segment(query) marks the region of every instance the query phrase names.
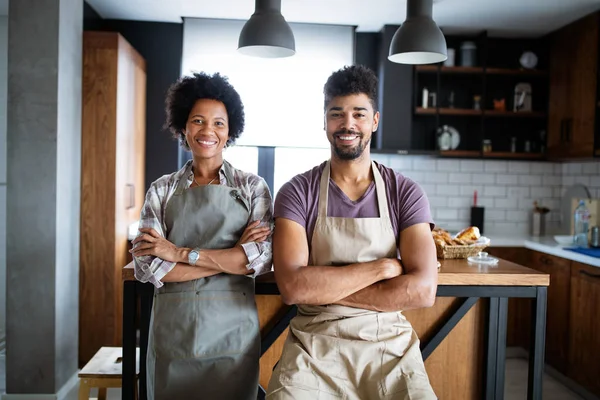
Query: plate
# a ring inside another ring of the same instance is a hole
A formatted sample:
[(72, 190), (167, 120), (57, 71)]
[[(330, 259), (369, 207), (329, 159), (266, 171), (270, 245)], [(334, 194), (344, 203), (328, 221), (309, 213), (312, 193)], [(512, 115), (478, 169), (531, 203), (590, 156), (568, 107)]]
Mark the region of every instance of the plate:
[(438, 129), (438, 145), (440, 150), (453, 150), (457, 149), (460, 143), (460, 135), (458, 131), (453, 127), (448, 125), (444, 125)]

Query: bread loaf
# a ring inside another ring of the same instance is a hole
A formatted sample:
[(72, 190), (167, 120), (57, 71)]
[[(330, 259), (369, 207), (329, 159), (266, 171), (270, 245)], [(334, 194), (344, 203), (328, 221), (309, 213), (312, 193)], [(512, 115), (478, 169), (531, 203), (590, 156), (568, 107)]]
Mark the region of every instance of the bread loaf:
[(457, 234), (455, 239), (462, 241), (471, 242), (473, 242), (477, 241), (480, 237), (480, 233), (478, 227), (474, 226), (470, 226)]

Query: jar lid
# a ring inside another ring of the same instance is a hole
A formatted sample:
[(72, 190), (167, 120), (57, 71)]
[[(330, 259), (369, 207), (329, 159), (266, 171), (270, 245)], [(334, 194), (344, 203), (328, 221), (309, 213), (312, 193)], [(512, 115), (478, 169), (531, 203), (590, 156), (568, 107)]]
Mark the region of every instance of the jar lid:
[(468, 261), (472, 263), (494, 265), (498, 263), (498, 259), (494, 257), (489, 256), (487, 252), (479, 252), (477, 255), (468, 257)]

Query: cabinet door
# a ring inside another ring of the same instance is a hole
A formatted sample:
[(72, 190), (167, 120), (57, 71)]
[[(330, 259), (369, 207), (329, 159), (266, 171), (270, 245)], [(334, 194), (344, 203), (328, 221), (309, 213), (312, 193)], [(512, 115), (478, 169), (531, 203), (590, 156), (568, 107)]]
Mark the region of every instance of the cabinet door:
[(548, 289), (547, 308), (547, 314), (545, 362), (553, 367), (560, 372), (566, 373), (568, 361), (568, 337), (569, 311), (570, 291), (571, 261), (561, 258), (538, 252), (533, 252), (532, 262), (533, 268), (539, 271), (550, 275), (550, 285)]
[(572, 65), (565, 60), (572, 60), (572, 30), (567, 27), (555, 33), (552, 38), (552, 44), (550, 58), (550, 90), (549, 109), (548, 132), (548, 156), (555, 159), (563, 158), (567, 155), (565, 131), (567, 122), (570, 117), (569, 85), (570, 77), (569, 69)]
[(572, 262), (571, 275), (570, 314), (569, 334), (570, 338), (568, 372), (568, 376), (596, 395), (600, 397), (600, 363), (599, 359), (600, 349), (600, 268), (594, 267), (576, 262)]
[(574, 39), (571, 45), (573, 53), (573, 57), (562, 62), (570, 67), (570, 94), (569, 98), (572, 104), (571, 111), (571, 119), (567, 121), (566, 136), (570, 158), (593, 158), (595, 122), (598, 64), (599, 14), (595, 13), (578, 21), (572, 26)]

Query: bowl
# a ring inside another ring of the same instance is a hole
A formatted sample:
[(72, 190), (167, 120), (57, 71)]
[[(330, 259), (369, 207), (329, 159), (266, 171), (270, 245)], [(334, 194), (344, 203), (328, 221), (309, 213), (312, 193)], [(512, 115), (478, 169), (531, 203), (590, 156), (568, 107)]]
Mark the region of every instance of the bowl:
[(571, 235), (556, 235), (555, 237), (554, 235), (554, 240), (558, 243), (562, 245), (572, 245), (573, 243), (573, 236)]

